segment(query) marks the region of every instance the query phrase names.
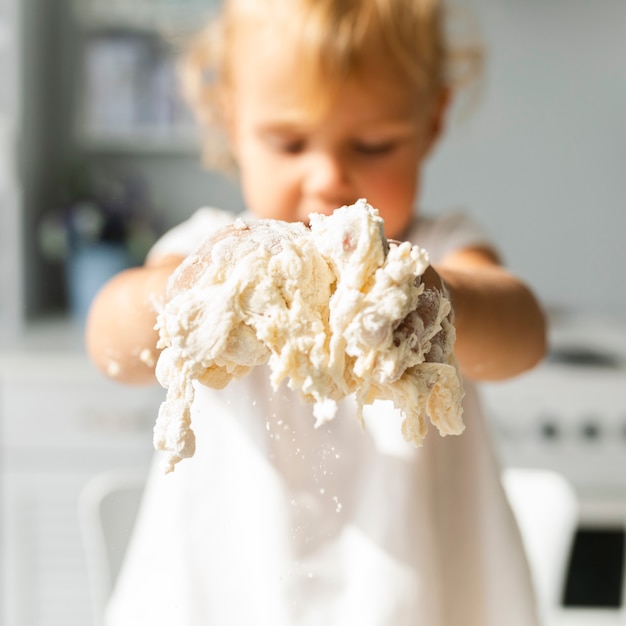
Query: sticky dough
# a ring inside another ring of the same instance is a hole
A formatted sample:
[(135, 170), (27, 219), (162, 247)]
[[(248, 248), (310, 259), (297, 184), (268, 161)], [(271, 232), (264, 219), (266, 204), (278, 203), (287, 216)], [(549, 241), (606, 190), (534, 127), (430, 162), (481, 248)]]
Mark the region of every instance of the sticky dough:
[(193, 455), (196, 447), (189, 414), (196, 382), (219, 389), (259, 365), (269, 363), (272, 386), (276, 389), (283, 381), (307, 403), (312, 403), (317, 426), (334, 417), (338, 401), (354, 393), (359, 420), (363, 405), (378, 399), (390, 399), (403, 414), (402, 434), (406, 440), (420, 446), (426, 434), (428, 417), (443, 436), (463, 432), (461, 400), (464, 393), (453, 350), (455, 331), (450, 319), (450, 301), (440, 290), (426, 289), (420, 278), (429, 264), (427, 252), (409, 243), (387, 242), (378, 211), (362, 199), (354, 205), (342, 207), (329, 216), (311, 214), (310, 226), (273, 220), (240, 220), (218, 231), (185, 260), (170, 279), (166, 301), (157, 315), (161, 350), (156, 371), (159, 382), (168, 390), (154, 429), (155, 447), (168, 453), (167, 469), (171, 471), (179, 460)]

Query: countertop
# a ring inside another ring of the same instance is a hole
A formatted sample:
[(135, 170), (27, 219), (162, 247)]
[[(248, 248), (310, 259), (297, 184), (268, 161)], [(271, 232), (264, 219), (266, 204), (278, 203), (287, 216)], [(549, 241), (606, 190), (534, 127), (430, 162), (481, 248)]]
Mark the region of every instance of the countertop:
[(35, 377), (45, 376), (53, 380), (55, 376), (71, 376), (78, 380), (102, 376), (89, 361), (84, 348), (84, 328), (82, 324), (68, 317), (59, 316), (45, 318), (24, 324), (23, 328), (9, 337), (3, 336), (0, 340), (0, 375), (5, 379), (26, 374)]

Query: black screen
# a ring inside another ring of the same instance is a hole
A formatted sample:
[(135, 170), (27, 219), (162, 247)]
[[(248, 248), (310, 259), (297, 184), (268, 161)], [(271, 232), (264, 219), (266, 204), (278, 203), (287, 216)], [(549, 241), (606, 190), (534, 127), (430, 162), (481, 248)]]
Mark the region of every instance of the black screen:
[(564, 607), (620, 608), (622, 604), (622, 593), (624, 560), (625, 532), (624, 528), (586, 527), (577, 529), (574, 541), (566, 578), (563, 600)]

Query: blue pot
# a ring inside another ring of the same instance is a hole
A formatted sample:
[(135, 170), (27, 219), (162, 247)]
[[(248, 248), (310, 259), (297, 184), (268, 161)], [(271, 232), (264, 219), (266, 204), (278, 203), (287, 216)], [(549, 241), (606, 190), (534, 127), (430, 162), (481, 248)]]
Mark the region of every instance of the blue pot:
[(132, 265), (127, 249), (123, 244), (113, 243), (98, 243), (90, 245), (84, 245), (73, 249), (66, 263), (66, 278), (68, 290), (69, 308), (72, 317), (83, 323), (86, 317), (93, 299), (101, 287), (116, 274)]

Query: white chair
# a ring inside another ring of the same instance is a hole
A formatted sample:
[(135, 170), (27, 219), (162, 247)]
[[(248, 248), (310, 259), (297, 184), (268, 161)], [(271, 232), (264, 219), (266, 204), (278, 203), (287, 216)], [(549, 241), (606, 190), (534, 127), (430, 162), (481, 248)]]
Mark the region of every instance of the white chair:
[(509, 468), (503, 472), (502, 481), (513, 512), (517, 520), (528, 559), (535, 587), (541, 617), (546, 624), (550, 623), (552, 616), (560, 606), (571, 548), (578, 522), (578, 501), (574, 489), (566, 479), (556, 472), (545, 470)]
[(115, 470), (96, 475), (82, 489), (79, 499), (79, 517), (92, 598), (95, 626), (101, 625), (107, 602), (112, 591), (124, 557), (137, 515), (146, 478), (146, 472), (132, 469), (127, 470)]

